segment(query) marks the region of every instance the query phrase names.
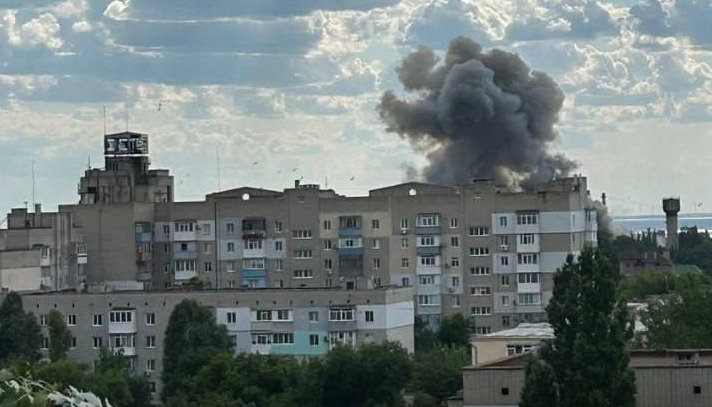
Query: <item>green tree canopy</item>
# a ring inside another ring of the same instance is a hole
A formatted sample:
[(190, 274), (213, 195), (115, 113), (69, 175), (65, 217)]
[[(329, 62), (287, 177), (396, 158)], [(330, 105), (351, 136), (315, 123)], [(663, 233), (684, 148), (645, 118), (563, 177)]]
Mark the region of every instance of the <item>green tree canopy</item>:
[(163, 363), (164, 368), (162, 377), (164, 386), (162, 396), (165, 402), (180, 391), (185, 391), (191, 385), (192, 379), (210, 360), (217, 353), (230, 351), (231, 346), (225, 325), (217, 325), (213, 308), (201, 305), (196, 300), (185, 300), (179, 303), (172, 312), (165, 335)]
[(440, 343), (447, 346), (459, 346), (469, 348), (470, 344), (470, 339), (469, 324), (467, 318), (459, 313), (449, 316), (442, 316), (437, 334), (437, 338)]
[(23, 358), (32, 362), (38, 361), (42, 356), (39, 350), (41, 343), (41, 337), (40, 328), (33, 314), (25, 313), (22, 302), (22, 297), (17, 292), (10, 292), (5, 298), (0, 307), (0, 364), (4, 364), (9, 360), (13, 358)]
[[(552, 406), (567, 407), (571, 406), (584, 407), (632, 407), (635, 403), (635, 378), (628, 366), (629, 359), (627, 345), (633, 336), (632, 325), (625, 302), (618, 300), (616, 287), (620, 277), (618, 270), (597, 250), (586, 247), (576, 262), (570, 255), (563, 267), (555, 273), (553, 295), (546, 309), (549, 322), (554, 330), (555, 338), (543, 346), (538, 359), (529, 366), (521, 406), (526, 407)], [(555, 403), (548, 399), (555, 394)]]
[(48, 316), (49, 344), (50, 361), (56, 361), (65, 357), (71, 345), (72, 337), (71, 333), (67, 327), (63, 316), (58, 310), (51, 310)]
[[(413, 379), (408, 387), (412, 393), (423, 393), (431, 397), (438, 406), (463, 387), (463, 377), (462, 368), (470, 364), (470, 354), (467, 348), (451, 346), (440, 346), (415, 354), (413, 360)], [(422, 400), (419, 404), (428, 404)]]

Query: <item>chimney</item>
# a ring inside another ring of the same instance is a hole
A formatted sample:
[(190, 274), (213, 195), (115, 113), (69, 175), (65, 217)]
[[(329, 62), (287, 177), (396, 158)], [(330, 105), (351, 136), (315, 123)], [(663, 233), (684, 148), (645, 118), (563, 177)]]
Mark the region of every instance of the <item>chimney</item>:
[(295, 189), (299, 189), (300, 185), (300, 180), (298, 179), (294, 181), (294, 187)]
[(666, 248), (671, 251), (678, 249), (679, 240), (678, 237), (678, 214), (680, 210), (680, 198), (667, 198), (663, 200), (663, 209), (666, 215), (666, 232), (667, 230)]
[(604, 207), (605, 205), (606, 207), (607, 201), (607, 197), (605, 192), (603, 192), (601, 196), (601, 201)]
[(36, 203), (34, 206), (34, 210), (35, 214), (41, 214), (42, 212), (41, 208), (41, 204), (40, 203)]

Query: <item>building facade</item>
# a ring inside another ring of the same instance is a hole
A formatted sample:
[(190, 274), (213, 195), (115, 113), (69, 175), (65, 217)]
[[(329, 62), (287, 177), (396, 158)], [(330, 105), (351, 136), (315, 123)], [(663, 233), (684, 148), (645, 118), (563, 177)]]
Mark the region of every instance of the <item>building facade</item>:
[(7, 229), (0, 231), (0, 292), (9, 291), (27, 292), (52, 291), (80, 288), (84, 281), (84, 267), (87, 261), (86, 246), (80, 233), (74, 226), (72, 214), (68, 212), (56, 213), (43, 213), (41, 207), (38, 203), (33, 214), (24, 209), (13, 209), (7, 218)]
[[(712, 350), (632, 350), (629, 365), (634, 372), (636, 380), (636, 407), (701, 406), (712, 406), (712, 393), (710, 389), (710, 377), (712, 377)], [(521, 392), (524, 386), (527, 355), (521, 354), (482, 365), (466, 367), (463, 373), (463, 394), (449, 399), (448, 407), (515, 407), (519, 405)]]
[(398, 342), (410, 352), (414, 350), (414, 309), (412, 289), (398, 288), (394, 289), (359, 290), (349, 291), (334, 289), (229, 290), (213, 291), (130, 292), (126, 291), (76, 294), (60, 292), (24, 295), (24, 310), (36, 314), (44, 335), (42, 347), (46, 351), (49, 345), (47, 325), (50, 310), (57, 310), (63, 314), (73, 337), (68, 357), (89, 363), (98, 360), (100, 349), (106, 347), (125, 356), (130, 371), (136, 374), (146, 374), (155, 392), (160, 392), (164, 336), (170, 316), (176, 305), (186, 298), (214, 308), (218, 323), (226, 326), (236, 353), (274, 354), (306, 357), (326, 354), (330, 348), (339, 343), (354, 345), (388, 340)]

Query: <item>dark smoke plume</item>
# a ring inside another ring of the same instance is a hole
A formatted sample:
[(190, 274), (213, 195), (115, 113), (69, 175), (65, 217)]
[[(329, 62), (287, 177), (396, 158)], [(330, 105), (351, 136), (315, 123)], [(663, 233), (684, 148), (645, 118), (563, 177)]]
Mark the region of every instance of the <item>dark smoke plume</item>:
[(431, 49), (422, 47), (405, 57), (397, 69), (398, 76), (406, 91), (417, 93), (417, 99), (401, 99), (391, 91), (385, 92), (377, 109), (390, 132), (395, 132), (408, 139), (417, 150), (427, 154), (430, 163), (424, 170), (424, 178), (430, 182), (449, 184), (468, 183), (474, 178), (493, 178), (502, 185), (525, 188), (566, 175), (577, 167), (573, 161), (560, 154), (553, 154), (548, 151), (550, 143), (558, 138), (558, 134), (554, 127), (564, 100), (563, 92), (548, 75), (532, 71), (517, 54), (495, 49), (485, 52), (480, 45), (464, 36), (452, 40), (442, 62)]

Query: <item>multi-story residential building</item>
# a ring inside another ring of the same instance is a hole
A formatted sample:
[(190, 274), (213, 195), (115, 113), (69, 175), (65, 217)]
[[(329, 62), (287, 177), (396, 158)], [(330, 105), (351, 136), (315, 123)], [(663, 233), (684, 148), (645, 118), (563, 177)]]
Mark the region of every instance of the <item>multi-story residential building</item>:
[(7, 217), (7, 229), (0, 231), (0, 291), (16, 291), (21, 292), (50, 291), (79, 288), (84, 282), (84, 266), (87, 260), (86, 246), (82, 241), (82, 236), (73, 225), (71, 212), (47, 213), (41, 211), (41, 206), (36, 204), (34, 213), (28, 213), (27, 209), (14, 209)]
[(203, 282), (206, 288), (304, 288), (339, 287), (350, 291), (390, 286), (413, 286), (417, 313), (434, 323), (444, 314), (461, 313), (472, 317), (474, 329), (481, 334), (541, 319), (553, 285), (552, 274), (570, 254), (577, 255), (584, 245), (596, 243), (597, 224), (584, 177), (565, 178), (536, 186), (530, 191), (512, 191), (489, 180), (476, 180), (467, 185), (446, 186), (411, 182), (369, 191), (368, 196), (348, 197), (331, 190), (295, 182), (295, 187), (277, 191), (245, 187), (214, 193), (197, 202), (173, 202), (173, 179), (166, 170), (148, 169), (148, 136), (136, 132), (105, 136), (106, 169), (87, 170), (79, 185), (79, 204), (60, 206), (60, 213), (71, 213), (74, 226), (78, 227), (87, 245), (86, 281), (89, 291), (164, 289), (184, 284), (192, 279)]
[[(46, 339), (48, 335), (46, 324), (50, 310), (57, 310), (64, 315), (73, 337), (69, 357), (90, 363), (98, 359), (100, 348), (107, 347), (124, 355), (130, 370), (137, 374), (146, 374), (155, 391), (160, 391), (164, 336), (170, 316), (175, 306), (184, 299), (191, 299), (215, 309), (217, 322), (226, 326), (236, 353), (248, 352), (306, 357), (325, 354), (335, 344), (342, 343), (354, 345), (388, 340), (399, 342), (409, 351), (413, 351), (414, 304), (411, 289), (399, 288), (373, 290), (303, 289), (222, 290), (216, 291), (128, 292), (70, 294), (63, 292), (24, 295), (24, 308), (37, 316)], [(48, 340), (44, 339), (43, 347), (48, 347)]]

